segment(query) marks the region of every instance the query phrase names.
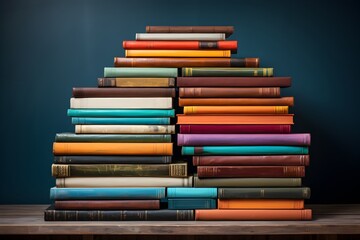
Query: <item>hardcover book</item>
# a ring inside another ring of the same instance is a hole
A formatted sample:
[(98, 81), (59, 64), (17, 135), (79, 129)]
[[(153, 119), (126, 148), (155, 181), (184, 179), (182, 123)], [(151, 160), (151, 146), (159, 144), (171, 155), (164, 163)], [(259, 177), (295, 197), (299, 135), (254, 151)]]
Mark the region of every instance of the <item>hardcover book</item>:
[(115, 156), (107, 155), (69, 155), (67, 156), (54, 156), (53, 163), (64, 164), (164, 164), (172, 162), (172, 156), (121, 156), (113, 155)]
[(216, 209), (216, 199), (210, 199), (202, 198), (196, 199), (198, 198), (192, 198), (188, 199), (168, 199), (168, 209), (175, 209), (179, 210), (186, 209)]
[(244, 125), (236, 124), (238, 125), (230, 124), (203, 124), (199, 125), (191, 124), (187, 124), (183, 125), (180, 125), (180, 133), (183, 134), (233, 134), (264, 133), (274, 133), (272, 134), (291, 133), (291, 125), (269, 125), (255, 124), (251, 125), (251, 124)]
[(234, 31), (234, 27), (232, 26), (146, 26), (146, 32), (151, 33), (225, 33), (227, 37), (231, 35)]
[(140, 41), (147, 40), (145, 41), (152, 40), (167, 40), (165, 41), (179, 40), (184, 41), (182, 40), (201, 41), (214, 41), (225, 40), (225, 37), (226, 38), (224, 33), (136, 33), (136, 40), (142, 40)]
[(214, 57), (218, 58), (221, 57), (228, 58), (232, 55), (230, 50), (125, 50), (125, 57), (174, 57), (172, 58), (179, 57), (195, 57), (199, 58), (203, 57), (207, 58)]
[(193, 98), (210, 98), (227, 97), (232, 98), (243, 97), (266, 98), (276, 97), (280, 97), (280, 87), (266, 88), (262, 88), (248, 87), (244, 88), (236, 87), (228, 88), (230, 87), (203, 87), (199, 88), (189, 87), (184, 88), (180, 87), (179, 90), (179, 97), (188, 98), (186, 97)]
[(55, 201), (54, 208), (58, 210), (135, 210), (142, 209), (147, 210), (160, 209), (160, 200), (64, 200)]
[(166, 125), (170, 124), (170, 118), (109, 118), (93, 117), (95, 118), (89, 117), (83, 118), (77, 117), (73, 117), (71, 120), (72, 124), (77, 125), (108, 125), (106, 124), (113, 125), (138, 125), (136, 124), (143, 125)]
[(297, 188), (218, 188), (218, 198), (221, 199), (244, 199), (242, 198), (251, 199), (306, 199), (310, 198), (310, 188), (306, 187), (301, 187)]
[(73, 88), (72, 92), (73, 98), (105, 98), (109, 97), (112, 98), (135, 97), (175, 97), (175, 88), (128, 88), (124, 87), (122, 88)]
[(179, 107), (190, 106), (294, 106), (294, 97), (281, 97), (279, 98), (179, 98)]
[[(203, 77), (178, 77), (176, 84), (179, 87), (291, 87), (291, 77), (215, 77), (205, 76)], [(250, 66), (244, 66), (247, 67), (252, 67)], [(257, 66), (251, 66), (254, 67), (259, 67)]]
[(221, 115), (230, 114), (228, 115), (247, 114), (271, 114), (269, 115), (278, 114), (288, 114), (288, 111), (289, 107), (287, 106), (185, 106), (183, 109), (183, 113), (186, 115), (204, 114), (204, 115), (208, 114)]
[(174, 117), (175, 115), (175, 110), (173, 109), (68, 109), (67, 114), (70, 117), (125, 117), (146, 117), (144, 118), (151, 117)]
[(175, 134), (175, 126), (173, 125), (75, 125), (75, 133), (80, 134), (78, 133), (95, 134)]
[(149, 49), (160, 50), (162, 49), (167, 50), (171, 49), (172, 50), (197, 50), (201, 49), (205, 50), (214, 49), (231, 50), (237, 52), (238, 42), (235, 40), (227, 41), (123, 41), (123, 49)]
[(294, 199), (295, 200), (289, 199), (218, 199), (218, 209), (304, 209), (304, 200)]
[(178, 73), (178, 72), (177, 68), (127, 68), (123, 67), (119, 68), (120, 67), (105, 67), (104, 70), (104, 77), (107, 78), (112, 78), (123, 77), (130, 78), (128, 77), (145, 78), (172, 78), (177, 77)]
[(238, 68), (228, 67), (218, 68), (212, 67), (214, 68), (182, 68), (182, 77), (237, 77), (272, 77), (273, 75), (273, 68)]
[(132, 143), (161, 142), (166, 142), (171, 143), (171, 134), (85, 134), (63, 133), (57, 133), (55, 137), (55, 142), (115, 142)]
[(217, 188), (184, 188), (170, 187), (168, 188), (167, 189), (167, 197), (170, 198), (217, 198)]
[(140, 78), (132, 77), (125, 78), (121, 78), (117, 77), (119, 78), (98, 78), (98, 87), (102, 88), (103, 87), (120, 87), (118, 88), (125, 87), (145, 87), (149, 88), (154, 87), (171, 87), (175, 86), (175, 79), (173, 78), (165, 78), (161, 77), (157, 78), (149, 78), (144, 77)]

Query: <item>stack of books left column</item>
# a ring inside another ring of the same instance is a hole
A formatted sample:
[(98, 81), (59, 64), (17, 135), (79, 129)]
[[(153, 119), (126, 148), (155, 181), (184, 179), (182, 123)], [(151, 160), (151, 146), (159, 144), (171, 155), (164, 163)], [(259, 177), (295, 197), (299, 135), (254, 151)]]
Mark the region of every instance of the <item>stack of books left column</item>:
[(178, 72), (177, 68), (124, 68), (104, 67), (104, 78), (98, 78), (98, 87), (82, 88), (73, 88), (73, 96), (70, 100), (70, 108), (67, 113), (75, 127), (75, 133), (57, 133), (53, 144), (54, 162), (52, 169), (52, 176), (56, 178), (56, 187), (50, 189), (50, 197), (55, 203), (45, 211), (45, 220), (49, 221), (102, 220), (190, 220), (194, 218), (192, 210), (178, 210), (162, 209), (162, 202), (166, 202), (166, 187), (192, 186), (192, 177), (187, 177), (187, 163), (173, 162), (173, 149), (172, 134), (175, 134), (175, 127), (172, 123), (175, 113), (173, 106), (173, 99), (175, 95), (175, 78)]

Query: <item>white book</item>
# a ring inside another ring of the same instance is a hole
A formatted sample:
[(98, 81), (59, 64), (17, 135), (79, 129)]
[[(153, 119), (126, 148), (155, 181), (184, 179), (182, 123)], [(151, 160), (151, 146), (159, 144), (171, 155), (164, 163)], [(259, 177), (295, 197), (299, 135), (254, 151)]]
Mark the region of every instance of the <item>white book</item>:
[(225, 40), (225, 33), (137, 33), (136, 36), (136, 40), (195, 40), (202, 41), (200, 40), (206, 41), (210, 41)]
[(80, 133), (105, 134), (175, 134), (175, 126), (173, 125), (75, 125), (75, 133), (80, 134)]
[(166, 98), (70, 98), (70, 108), (75, 109), (91, 108), (110, 109), (118, 108), (131, 109), (172, 109), (172, 100), (171, 96)]

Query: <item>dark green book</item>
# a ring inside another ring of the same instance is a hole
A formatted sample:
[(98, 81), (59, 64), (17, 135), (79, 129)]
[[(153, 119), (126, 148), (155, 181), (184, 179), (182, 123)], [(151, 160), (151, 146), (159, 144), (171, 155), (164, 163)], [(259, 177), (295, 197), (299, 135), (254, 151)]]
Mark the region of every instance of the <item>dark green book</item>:
[(134, 143), (151, 143), (149, 142), (158, 143), (166, 143), (164, 142), (171, 143), (171, 134), (86, 134), (64, 133), (57, 133), (55, 137), (55, 142), (111, 142)]
[(73, 156), (69, 155), (70, 156), (54, 156), (53, 163), (64, 164), (166, 164), (172, 162), (172, 156), (116, 156), (110, 156), (106, 155), (102, 156), (92, 155), (77, 155)]
[(221, 199), (306, 199), (310, 198), (310, 188), (306, 187), (300, 187), (296, 188), (218, 188), (218, 198)]
[(202, 67), (195, 67), (193, 68), (182, 68), (182, 77), (272, 77), (273, 75), (273, 68), (248, 68), (226, 67), (212, 67), (208, 68)]
[(168, 209), (180, 210), (183, 209), (216, 209), (216, 199), (194, 199), (188, 198), (190, 199), (168, 199)]

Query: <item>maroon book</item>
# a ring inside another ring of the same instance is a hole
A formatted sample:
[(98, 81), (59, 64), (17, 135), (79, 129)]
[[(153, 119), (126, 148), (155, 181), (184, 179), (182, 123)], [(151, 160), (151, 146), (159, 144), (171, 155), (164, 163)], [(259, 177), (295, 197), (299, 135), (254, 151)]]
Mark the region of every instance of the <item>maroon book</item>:
[(65, 200), (63, 201), (55, 201), (55, 209), (72, 210), (132, 210), (138, 210), (143, 209), (147, 210), (154, 209), (160, 209), (160, 200)]
[(259, 133), (291, 133), (291, 125), (234, 125), (218, 125), (180, 125), (180, 133), (185, 134), (226, 134)]
[(290, 77), (178, 77), (176, 83), (178, 87), (290, 87), (292, 78)]
[(72, 93), (73, 93), (73, 97), (78, 98), (96, 98), (117, 97), (175, 97), (175, 88), (133, 88), (135, 87), (128, 88), (124, 87), (122, 88), (73, 88)]

